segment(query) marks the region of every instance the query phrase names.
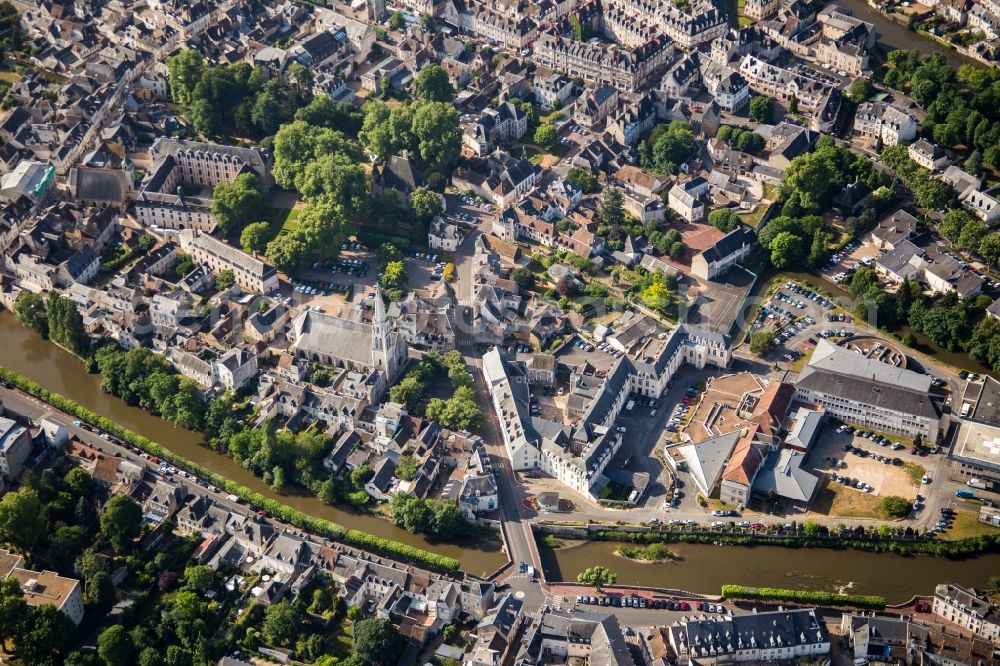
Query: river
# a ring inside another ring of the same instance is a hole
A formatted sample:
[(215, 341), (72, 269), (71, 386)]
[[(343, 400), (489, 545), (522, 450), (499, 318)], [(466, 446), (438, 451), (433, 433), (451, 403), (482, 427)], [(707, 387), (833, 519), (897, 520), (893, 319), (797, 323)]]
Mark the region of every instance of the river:
[(465, 571), (479, 575), (491, 573), (507, 559), (498, 544), (467, 543), (463, 544), (432, 541), (421, 535), (411, 534), (379, 516), (345, 511), (322, 503), (312, 495), (287, 495), (274, 492), (263, 482), (225, 455), (209, 448), (199, 434), (173, 425), (156, 416), (101, 391), (99, 376), (87, 373), (81, 360), (38, 336), (31, 330), (22, 326), (10, 312), (4, 310), (0, 315), (0, 365), (28, 377), (48, 389), (63, 394), (89, 409), (109, 418), (157, 442), (169, 450), (185, 457), (256, 492), (278, 500), (303, 512), (381, 537), (395, 540), (458, 559)]
[(956, 69), (963, 64), (985, 65), (960, 54), (956, 51), (945, 46), (930, 38), (909, 30), (906, 27), (889, 19), (868, 5), (865, 0), (836, 0), (834, 3), (850, 10), (855, 17), (873, 23), (877, 29), (879, 43), (883, 45), (887, 51), (898, 49), (917, 50), (927, 53), (935, 52), (944, 54), (949, 64)]
[(848, 593), (883, 595), (890, 604), (905, 602), (916, 594), (931, 594), (936, 584), (944, 582), (984, 586), (989, 577), (1000, 573), (1000, 555), (986, 555), (959, 561), (923, 556), (910, 557), (843, 550), (817, 549), (794, 549), (778, 547), (723, 547), (699, 544), (670, 544), (670, 548), (682, 558), (678, 561), (653, 564), (635, 562), (613, 555), (618, 544), (611, 542), (588, 542), (553, 550), (542, 548), (540, 552), (546, 579), (551, 581), (574, 580), (579, 572), (597, 563), (605, 564), (619, 575), (617, 583), (679, 589), (708, 594), (718, 594), (723, 584), (735, 584), (817, 590)]

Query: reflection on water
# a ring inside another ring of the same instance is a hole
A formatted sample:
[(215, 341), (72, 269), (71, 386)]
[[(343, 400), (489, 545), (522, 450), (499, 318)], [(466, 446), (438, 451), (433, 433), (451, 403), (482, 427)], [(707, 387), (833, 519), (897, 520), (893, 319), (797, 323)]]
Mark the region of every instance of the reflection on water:
[(882, 595), (891, 603), (902, 603), (914, 595), (932, 593), (935, 585), (944, 581), (982, 586), (990, 576), (1000, 572), (1000, 555), (986, 555), (961, 561), (927, 557), (909, 557), (844, 550), (730, 546), (726, 547), (698, 544), (671, 544), (670, 548), (681, 556), (680, 561), (652, 564), (635, 562), (613, 555), (618, 544), (611, 542), (590, 542), (553, 550), (540, 549), (547, 581), (575, 580), (577, 573), (599, 561), (618, 573), (618, 582), (622, 584), (682, 589), (698, 593), (718, 594), (723, 584), (737, 584), (808, 589)]

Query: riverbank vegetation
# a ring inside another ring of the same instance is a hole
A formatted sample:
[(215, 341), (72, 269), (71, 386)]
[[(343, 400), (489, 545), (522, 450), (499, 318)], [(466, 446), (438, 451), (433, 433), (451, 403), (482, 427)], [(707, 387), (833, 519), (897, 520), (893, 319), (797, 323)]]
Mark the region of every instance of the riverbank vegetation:
[(680, 558), (663, 543), (654, 543), (643, 546), (624, 545), (615, 550), (615, 554), (626, 559), (642, 562), (651, 562), (649, 563), (670, 561), (679, 559)]
[(664, 530), (641, 532), (623, 532), (612, 530), (591, 531), (589, 539), (599, 541), (612, 541), (635, 544), (672, 543), (686, 543), (734, 546), (775, 546), (793, 548), (824, 548), (836, 550), (852, 550), (903, 555), (923, 555), (961, 559), (989, 553), (1000, 553), (1000, 532), (949, 540), (925, 537), (909, 528), (897, 528), (888, 524), (866, 529), (860, 526), (853, 529), (845, 528), (832, 532), (826, 526), (817, 524), (814, 534), (804, 526), (800, 535), (732, 532), (687, 532)]
[(45, 299), (39, 294), (23, 291), (14, 303), (14, 313), (19, 322), (32, 329), (41, 336), (58, 344), (73, 353), (81, 356), (86, 354), (90, 343), (84, 327), (82, 318), (73, 302), (52, 290)]
[(723, 597), (731, 600), (768, 601), (791, 602), (806, 605), (829, 606), (845, 606), (873, 610), (883, 610), (886, 605), (885, 598), (877, 595), (849, 595), (821, 591), (760, 587), (749, 587), (738, 585), (723, 585), (721, 592)]
[(456, 559), (429, 552), (413, 546), (375, 536), (360, 530), (351, 530), (332, 522), (311, 516), (253, 491), (166, 449), (157, 443), (102, 416), (57, 393), (53, 393), (27, 378), (4, 368), (0, 368), (1, 380), (51, 405), (55, 408), (92, 425), (153, 456), (160, 458), (234, 494), (258, 509), (267, 511), (285, 522), (312, 530), (342, 543), (437, 570), (451, 572), (458, 571), (459, 563)]

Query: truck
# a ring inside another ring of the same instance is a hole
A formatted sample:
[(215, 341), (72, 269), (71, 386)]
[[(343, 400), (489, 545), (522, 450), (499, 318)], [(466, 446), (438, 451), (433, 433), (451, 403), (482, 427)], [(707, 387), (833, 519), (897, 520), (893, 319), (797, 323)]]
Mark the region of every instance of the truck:
[(974, 491), (965, 489), (956, 490), (955, 495), (960, 498), (965, 499), (971, 499), (975, 497)]
[(988, 488), (987, 482), (982, 479), (976, 478), (971, 478), (965, 484), (972, 488), (982, 489), (984, 490)]

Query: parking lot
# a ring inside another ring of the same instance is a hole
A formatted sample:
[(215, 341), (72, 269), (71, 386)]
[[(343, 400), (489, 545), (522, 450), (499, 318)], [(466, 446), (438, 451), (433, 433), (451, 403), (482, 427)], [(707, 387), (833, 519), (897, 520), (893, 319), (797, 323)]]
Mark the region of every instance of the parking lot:
[(840, 251), (831, 256), (827, 263), (821, 269), (824, 274), (837, 284), (841, 284), (861, 266), (873, 267), (874, 263), (882, 254), (878, 247), (873, 242), (867, 241), (862, 243), (856, 240), (849, 243)]
[(829, 477), (831, 482), (851, 490), (876, 496), (896, 495), (912, 500), (918, 493), (917, 485), (913, 481), (906, 463), (918, 464), (919, 456), (910, 453), (911, 442), (903, 437), (896, 439), (862, 431), (851, 432), (843, 426), (835, 427), (827, 426), (814, 445), (809, 455), (809, 464), (817, 474)]
[(775, 291), (771, 298), (761, 309), (751, 327), (751, 333), (762, 330), (773, 330), (776, 335), (774, 347), (766, 356), (769, 360), (792, 362), (816, 343), (817, 325), (828, 320), (829, 314), (835, 307), (831, 301), (821, 295), (794, 282), (787, 282)]

